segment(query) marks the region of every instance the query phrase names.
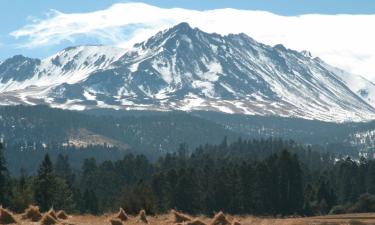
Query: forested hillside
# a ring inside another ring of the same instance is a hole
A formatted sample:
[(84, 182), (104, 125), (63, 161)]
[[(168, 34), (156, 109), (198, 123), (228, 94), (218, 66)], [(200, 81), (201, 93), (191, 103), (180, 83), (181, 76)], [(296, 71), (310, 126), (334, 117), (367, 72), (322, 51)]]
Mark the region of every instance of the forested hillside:
[(181, 143), (187, 143), (192, 150), (200, 144), (211, 143), (219, 143), (226, 136), (230, 140), (234, 140), (242, 135), (227, 129), (222, 125), (184, 113), (174, 112), (148, 116), (136, 116), (132, 115), (117, 117), (105, 115), (92, 115), (71, 111), (67, 111), (41, 106), (30, 107), (22, 106), (0, 107), (0, 136), (6, 147), (6, 153), (12, 173), (18, 174), (21, 168), (36, 172), (36, 166), (42, 159), (47, 150), (54, 159), (59, 153), (68, 154), (72, 160), (74, 168), (81, 164), (84, 158), (93, 157), (99, 160), (118, 159), (126, 153), (134, 152), (138, 154), (144, 154), (150, 159), (154, 160), (166, 153), (175, 151)]
[(252, 116), (207, 112), (195, 112), (189, 113), (177, 112), (132, 111), (98, 110), (78, 112), (51, 108), (44, 106), (13, 106), (9, 107), (0, 107), (0, 137), (6, 147), (5, 153), (8, 159), (9, 169), (12, 173), (18, 175), (21, 167), (32, 173), (36, 172), (37, 167), (47, 151), (53, 160), (61, 153), (69, 155), (73, 168), (78, 169), (84, 158), (93, 157), (100, 162), (107, 160), (116, 160), (129, 153), (143, 154), (152, 161), (167, 153), (175, 152), (181, 144), (187, 144), (189, 151), (193, 150), (200, 145), (220, 143), (225, 136), (231, 142), (239, 138), (266, 139), (271, 138), (276, 139), (281, 138), (285, 140), (292, 139), (304, 146), (310, 146), (314, 151), (327, 152), (340, 158), (350, 156), (355, 159), (359, 159), (358, 152), (366, 149), (368, 157), (372, 157), (371, 153), (375, 147), (375, 139), (373, 133), (375, 129), (374, 122), (362, 123), (350, 123), (340, 124), (289, 118)]

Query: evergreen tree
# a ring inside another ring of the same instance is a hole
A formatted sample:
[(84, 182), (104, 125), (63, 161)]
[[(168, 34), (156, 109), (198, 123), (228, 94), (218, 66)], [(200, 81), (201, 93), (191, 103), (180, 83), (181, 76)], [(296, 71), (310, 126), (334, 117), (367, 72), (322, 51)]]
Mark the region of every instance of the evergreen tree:
[(178, 171), (178, 176), (177, 174), (178, 179), (176, 185), (175, 194), (176, 192), (175, 200), (176, 198), (176, 205), (177, 209), (190, 213), (194, 213), (198, 212), (199, 208), (199, 188), (195, 174), (195, 171), (192, 169), (182, 169)]
[(9, 205), (10, 197), (11, 194), (10, 189), (11, 189), (10, 184), (10, 179), (8, 170), (6, 166), (6, 161), (4, 156), (3, 147), (3, 146), (0, 142), (0, 205), (7, 206)]
[(355, 202), (358, 198), (359, 197), (358, 176), (358, 166), (355, 161), (348, 157), (346, 160), (342, 161), (338, 164), (338, 174), (336, 174), (337, 180), (338, 193), (339, 201), (341, 204), (350, 202), (351, 203)]
[(52, 207), (53, 207), (55, 198), (55, 189), (57, 188), (56, 184), (57, 185), (55, 176), (53, 172), (53, 167), (52, 163), (48, 154), (46, 154), (44, 159), (39, 168), (37, 178), (36, 176), (35, 185), (35, 199), (37, 203), (42, 211), (45, 211)]
[(176, 194), (177, 196), (176, 187), (178, 178), (177, 173), (175, 169), (171, 169), (171, 170), (167, 172), (166, 179), (166, 186), (165, 188), (166, 192), (166, 197), (165, 195), (166, 200), (166, 204), (168, 209), (171, 209), (176, 208), (177, 204)]
[(97, 166), (96, 161), (94, 158), (90, 158), (84, 160), (81, 170), (82, 172), (81, 183), (81, 187), (84, 189), (88, 189), (92, 188), (95, 184), (96, 183), (95, 178), (95, 171), (97, 170)]
[(73, 192), (71, 188), (68, 184), (66, 180), (57, 177), (56, 182), (56, 187), (54, 195), (54, 200), (53, 205), (55, 208), (64, 210), (68, 212), (73, 212), (75, 209), (76, 205), (73, 198)]
[(230, 187), (228, 181), (230, 179), (228, 170), (224, 167), (223, 167), (219, 169), (218, 169), (214, 172), (213, 179), (213, 189), (209, 191), (213, 191), (212, 198), (213, 196), (214, 207), (212, 211), (223, 211), (228, 212), (229, 207), (231, 199), (230, 192)]
[(296, 156), (292, 156), (288, 151), (283, 151), (280, 156), (278, 164), (279, 170), (278, 168), (279, 174), (279, 202), (281, 207), (279, 208), (280, 212), (284, 215), (288, 215), (296, 213), (300, 213), (303, 205), (303, 194), (302, 175), (302, 171), (300, 167), (299, 162)]
[(166, 201), (166, 190), (164, 189), (166, 186), (166, 180), (164, 174), (165, 173), (158, 173), (153, 176), (151, 184), (152, 188), (152, 190), (156, 198), (156, 208), (157, 212), (164, 212), (168, 210), (167, 208)]
[(25, 171), (21, 169), (21, 176), (18, 180), (14, 181), (15, 185), (12, 186), (14, 186), (13, 191), (14, 194), (12, 200), (11, 207), (15, 212), (20, 213), (24, 211), (33, 201), (33, 197), (32, 186), (29, 181), (30, 180), (27, 176)]
[(55, 175), (60, 178), (65, 180), (66, 181), (68, 185), (72, 185), (74, 181), (74, 175), (71, 168), (68, 155), (65, 155), (59, 154), (57, 157), (54, 168)]
[(251, 164), (246, 163), (242, 163), (239, 167), (239, 174), (241, 182), (240, 185), (240, 192), (242, 204), (242, 212), (249, 212), (254, 211), (254, 207), (255, 203), (256, 200), (254, 194), (255, 196), (256, 186), (255, 188), (256, 183), (255, 183), (254, 179), (256, 179), (255, 174), (255, 172)]
[(85, 213), (89, 213), (95, 215), (99, 213), (99, 209), (98, 200), (96, 194), (93, 190), (90, 190), (86, 189), (83, 196), (83, 212)]

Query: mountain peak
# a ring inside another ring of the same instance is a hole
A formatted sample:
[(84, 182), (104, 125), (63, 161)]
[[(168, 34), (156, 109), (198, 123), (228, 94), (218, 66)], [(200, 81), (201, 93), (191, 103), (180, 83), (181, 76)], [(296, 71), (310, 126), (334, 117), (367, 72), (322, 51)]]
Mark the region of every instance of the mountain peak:
[(164, 32), (164, 34), (168, 36), (176, 34), (180, 35), (184, 35), (191, 36), (189, 35), (194, 34), (194, 30), (195, 31), (199, 30), (197, 31), (204, 32), (200, 30), (196, 28), (197, 29), (192, 28), (187, 22), (182, 22), (172, 27)]
[[(141, 44), (144, 44), (146, 48), (153, 48), (158, 47), (161, 45), (165, 44), (166, 40), (173, 40), (177, 41), (177, 39), (181, 39), (183, 37), (192, 37), (194, 33), (194, 32), (199, 29), (193, 29), (188, 23), (184, 22), (182, 22), (166, 30), (162, 31), (158, 33), (154, 36), (150, 38), (146, 41), (142, 43)], [(141, 45), (139, 44), (134, 45), (136, 46)]]
[(193, 30), (193, 28), (186, 22), (182, 22), (178, 24), (171, 28), (171, 30), (186, 31)]

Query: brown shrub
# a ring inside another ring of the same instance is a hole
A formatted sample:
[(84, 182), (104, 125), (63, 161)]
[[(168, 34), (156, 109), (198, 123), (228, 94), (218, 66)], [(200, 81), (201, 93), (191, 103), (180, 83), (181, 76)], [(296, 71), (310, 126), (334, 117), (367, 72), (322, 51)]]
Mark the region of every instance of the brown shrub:
[(128, 216), (122, 207), (121, 209), (120, 207), (118, 214), (114, 217), (120, 219), (121, 221), (125, 221), (128, 220)]
[(48, 212), (47, 214), (45, 214), (42, 218), (40, 222), (41, 225), (53, 225), (58, 223), (56, 219), (52, 217)]
[(63, 219), (64, 220), (68, 219), (68, 215), (64, 212), (66, 211), (61, 210), (59, 212), (58, 210), (57, 217), (59, 219)]
[(232, 225), (241, 225), (241, 223), (235, 220), (233, 222), (232, 220)]
[(32, 221), (32, 222), (36, 222), (40, 221), (41, 217), (42, 219), (42, 214), (41, 214), (38, 206), (35, 206), (31, 205), (24, 211), (26, 212), (22, 215), (22, 219), (28, 219)]
[(144, 223), (148, 223), (148, 221), (146, 215), (146, 211), (144, 210), (142, 210), (140, 211), (138, 216), (140, 221)]
[(14, 217), (11, 212), (1, 207), (0, 208), (0, 224), (9, 224), (16, 223), (16, 219)]
[(192, 218), (189, 216), (182, 213), (180, 213), (174, 210), (172, 210), (172, 212), (174, 215), (175, 219), (175, 223), (180, 223), (190, 221), (192, 221)]
[(56, 214), (56, 213), (52, 207), (47, 213), (49, 215), (56, 220), (58, 220), (58, 218)]
[(111, 225), (123, 225), (122, 220), (118, 218), (112, 218), (114, 219), (110, 219), (110, 221)]
[(226, 218), (223, 212), (218, 212), (220, 213), (217, 213), (211, 222), (210, 225), (231, 225), (231, 224)]

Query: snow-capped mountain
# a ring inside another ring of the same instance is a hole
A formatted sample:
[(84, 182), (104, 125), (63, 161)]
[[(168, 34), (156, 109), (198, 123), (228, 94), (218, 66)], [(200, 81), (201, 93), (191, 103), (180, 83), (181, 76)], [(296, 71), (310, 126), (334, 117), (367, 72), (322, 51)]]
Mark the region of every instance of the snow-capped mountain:
[[(52, 106), (71, 109), (104, 108), (151, 110), (208, 110), (235, 113), (263, 115), (272, 115), (341, 122), (370, 120), (375, 118), (375, 103), (373, 96), (374, 85), (363, 78), (348, 74), (328, 65), (318, 58), (314, 58), (307, 52), (299, 52), (288, 49), (281, 45), (270, 46), (259, 43), (244, 34), (232, 34), (225, 36), (206, 33), (198, 29), (193, 29), (186, 23), (181, 23), (173, 28), (160, 32), (146, 41), (135, 45), (132, 49), (126, 50), (103, 46), (83, 46), (66, 49), (59, 53), (44, 60), (31, 59), (16, 55), (0, 64), (0, 103), (4, 105), (9, 104), (48, 104)], [(362, 80), (363, 86), (351, 87), (351, 80)]]

